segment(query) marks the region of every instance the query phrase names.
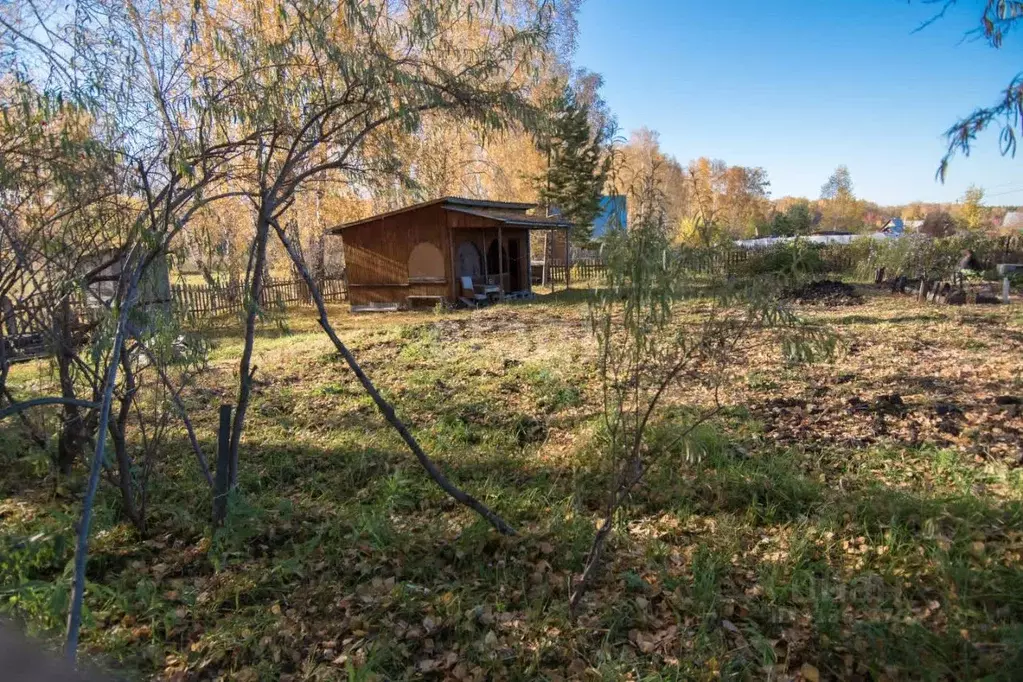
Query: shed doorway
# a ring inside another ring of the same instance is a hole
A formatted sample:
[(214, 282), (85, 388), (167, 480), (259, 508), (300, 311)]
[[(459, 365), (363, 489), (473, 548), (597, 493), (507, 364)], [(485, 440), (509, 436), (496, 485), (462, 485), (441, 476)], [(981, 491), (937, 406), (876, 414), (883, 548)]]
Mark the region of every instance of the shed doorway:
[(522, 279), (522, 266), (520, 258), (520, 240), (516, 239), (511, 239), (508, 244), (509, 275), (510, 279), (509, 285), (510, 291), (515, 292), (521, 291), (525, 289)]
[(498, 240), (494, 239), (490, 243), (487, 254), (487, 270), (490, 275), (496, 275), (500, 272), (509, 273), (509, 256), (507, 248), (501, 248), (501, 263), (498, 259)]
[(457, 260), (459, 277), (468, 276), (475, 278), (481, 277), (483, 272), (482, 263), (482, 255), (478, 247), (472, 241), (464, 241), (459, 244), (457, 252)]

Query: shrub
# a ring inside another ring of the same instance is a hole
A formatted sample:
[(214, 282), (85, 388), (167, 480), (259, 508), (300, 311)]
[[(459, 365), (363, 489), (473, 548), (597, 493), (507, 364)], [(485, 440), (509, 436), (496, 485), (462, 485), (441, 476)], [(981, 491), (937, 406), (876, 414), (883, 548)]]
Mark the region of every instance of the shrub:
[(967, 234), (935, 239), (922, 235), (911, 235), (889, 240), (876, 241), (871, 244), (869, 256), (862, 264), (861, 269), (867, 272), (883, 267), (890, 276), (903, 275), (913, 278), (939, 279), (949, 277), (954, 271), (965, 250), (969, 249), (973, 251), (977, 260), (984, 264), (992, 264), (1000, 248), (998, 240), (982, 235)]
[(799, 239), (790, 242), (777, 244), (768, 248), (749, 251), (745, 259), (737, 264), (732, 271), (734, 275), (748, 277), (770, 275), (789, 280), (798, 280), (815, 277), (831, 272), (840, 271), (846, 268), (847, 261), (842, 251), (844, 247), (839, 245), (817, 245)]

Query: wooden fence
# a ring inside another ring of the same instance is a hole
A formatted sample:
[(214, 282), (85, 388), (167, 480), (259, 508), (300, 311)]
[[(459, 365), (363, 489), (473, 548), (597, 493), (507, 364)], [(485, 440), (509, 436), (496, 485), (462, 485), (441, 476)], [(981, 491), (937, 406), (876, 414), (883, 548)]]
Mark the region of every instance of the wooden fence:
[[(13, 362), (47, 355), (53, 343), (54, 311), (34, 298), (12, 302), (7, 299), (0, 300), (0, 350)], [(170, 288), (170, 306), (188, 324), (227, 314), (238, 314), (243, 311), (246, 292), (242, 283), (210, 286), (174, 285)], [(260, 297), (260, 305), (264, 308), (281, 308), (291, 305), (313, 303), (307, 287), (302, 279), (271, 279), (266, 281)], [(93, 326), (100, 308), (86, 303), (83, 297), (77, 295), (70, 305), (71, 329), (76, 338)], [(347, 302), (347, 285), (343, 274), (323, 278), (319, 283), (321, 293), (326, 302)]]
[[(581, 281), (596, 280), (602, 278), (606, 269), (605, 265), (602, 261), (593, 259), (585, 259), (587, 260), (571, 261), (571, 280), (576, 282)], [(556, 283), (564, 283), (566, 278), (566, 273), (568, 269), (563, 261), (552, 261), (549, 267), (549, 274), (552, 281)]]
[[(750, 252), (743, 250), (728, 250), (730, 251), (711, 252), (688, 255), (683, 265), (684, 270), (694, 273), (703, 274), (726, 274), (736, 265), (748, 260)], [(600, 280), (606, 271), (606, 265), (600, 260), (585, 259), (571, 262), (571, 281), (578, 281)], [(551, 279), (556, 284), (564, 284), (568, 269), (564, 261), (554, 261), (549, 265)]]
[[(244, 309), (246, 290), (242, 283), (218, 285), (171, 285), (171, 300), (173, 308), (188, 319), (195, 319), (240, 312)], [(270, 278), (265, 281), (260, 297), (260, 306), (264, 308), (281, 307), (296, 304), (313, 304), (312, 297), (304, 281), (300, 279), (278, 279)], [(347, 285), (343, 275), (327, 276), (318, 283), (323, 299), (328, 302), (342, 302), (347, 300)]]

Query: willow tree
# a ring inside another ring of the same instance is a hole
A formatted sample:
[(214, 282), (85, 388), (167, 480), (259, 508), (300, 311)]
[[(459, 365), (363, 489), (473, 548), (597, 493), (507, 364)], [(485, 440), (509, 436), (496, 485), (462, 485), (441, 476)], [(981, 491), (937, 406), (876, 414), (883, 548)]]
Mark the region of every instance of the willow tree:
[[(831, 355), (835, 341), (825, 329), (803, 323), (775, 293), (784, 282), (772, 277), (714, 282), (710, 287), (687, 268), (688, 248), (674, 246), (665, 228), (667, 217), (665, 196), (652, 173), (634, 193), (640, 198), (629, 231), (614, 230), (605, 237), (603, 252), (607, 266), (605, 287), (594, 291), (589, 303), (589, 320), (598, 347), (597, 372), (601, 389), (602, 407), (600, 436), (602, 463), (611, 481), (580, 576), (572, 583), (570, 610), (576, 616), (597, 577), (617, 522), (621, 521), (635, 492), (647, 476), (672, 457), (698, 450), (690, 444), (695, 430), (720, 412), (719, 388), (730, 372), (746, 363), (751, 350), (774, 344), (794, 363)], [(686, 416), (678, 419), (667, 406), (683, 406)]]
[[(93, 276), (112, 265), (120, 265), (113, 295), (97, 306), (88, 344), (76, 339), (58, 339), (57, 352), (61, 395), (14, 401), (0, 411), (0, 418), (44, 405), (63, 405), (63, 424), (79, 425), (67, 444), (76, 448), (92, 444), (77, 536), (65, 651), (74, 659), (83, 607), (92, 509), (107, 458), (107, 445), (112, 439), (127, 515), (144, 531), (144, 518), (130, 509), (137, 493), (144, 509), (145, 492), (125, 445), (125, 416), (135, 412), (139, 369), (145, 367), (156, 383), (169, 388), (170, 378), (159, 361), (145, 313), (137, 309), (141, 284), (153, 266), (171, 247), (192, 214), (207, 204), (232, 193), (221, 184), (239, 141), (212, 130), (211, 99), (193, 98), (192, 85), (206, 65), (195, 60), (194, 40), (177, 28), (196, 17), (191, 3), (176, 8), (157, 0), (77, 0), (70, 3), (28, 0), (5, 7), (0, 22), (4, 33), (5, 94), (0, 142), (4, 149), (2, 227), (7, 242), (17, 246), (19, 267), (51, 309), (67, 308), (68, 298), (88, 287)], [(54, 321), (57, 338), (70, 326), (65, 314)], [(69, 136), (71, 123), (81, 123), (82, 133)], [(68, 468), (76, 457), (72, 449), (63, 464)], [(204, 462), (193, 433), (191, 442)], [(140, 429), (148, 417), (139, 412)]]
[[(5, 41), (0, 57), (6, 71), (62, 107), (70, 104), (90, 116), (90, 133), (104, 151), (104, 162), (117, 185), (84, 198), (83, 205), (98, 207), (106, 194), (119, 198), (121, 234), (118, 259), (123, 265), (115, 294), (94, 332), (92, 349), (101, 360), (89, 377), (96, 389), (85, 399), (63, 395), (25, 401), (0, 409), (0, 418), (48, 404), (87, 409), (95, 437), (78, 530), (66, 650), (74, 658), (83, 605), (92, 505), (100, 481), (117, 396), (132, 392), (121, 371), (125, 352), (143, 352), (138, 313), (139, 285), (155, 258), (176, 247), (191, 218), (215, 201), (243, 197), (255, 218), (247, 265), (246, 341), (240, 362), (238, 405), (230, 447), (237, 456), (251, 389), (253, 341), (269, 240), (276, 234), (311, 287), (325, 330), (381, 410), (432, 476), (454, 497), (477, 511), (503, 532), (512, 531), (497, 515), (452, 485), (426, 455), (331, 328), (316, 282), (279, 221), (303, 189), (325, 177), (342, 182), (364, 195), (395, 174), (394, 133), (414, 133), (430, 112), (446, 112), (481, 131), (499, 131), (511, 122), (529, 126), (535, 115), (527, 100), (540, 55), (550, 52), (566, 19), (556, 2), (518, 0), (510, 11), (487, 0), (427, 0), (401, 3), (376, 0), (193, 3), (182, 0), (28, 0), (5, 7), (0, 19)], [(71, 145), (51, 143), (44, 150), (64, 157), (73, 172), (78, 162)], [(22, 208), (5, 203), (5, 225), (22, 224), (26, 215)], [(64, 271), (55, 284), (80, 287), (79, 273)], [(69, 233), (56, 223), (61, 238)], [(0, 140), (6, 152), (10, 136)]]
[(380, 410), (431, 476), (452, 496), (476, 510), (504, 533), (512, 529), (491, 511), (450, 483), (430, 460), (331, 327), (322, 299), (300, 250), (282, 226), (282, 217), (307, 185), (327, 177), (369, 190), (393, 179), (399, 162), (389, 136), (417, 132), (427, 114), (443, 112), (481, 131), (499, 131), (513, 124), (530, 126), (537, 116), (527, 97), (535, 79), (536, 55), (550, 49), (559, 15), (556, 2), (540, 2), (512, 15), (488, 0), (411, 0), (396, 3), (377, 0), (299, 0), (250, 6), (226, 3), (205, 7), (204, 23), (197, 32), (207, 51), (208, 74), (197, 81), (196, 98), (206, 98), (219, 130), (227, 132), (240, 153), (229, 186), (245, 193), (253, 208), (253, 235), (246, 274), (245, 342), (239, 364), (239, 386), (230, 442), (231, 460), (237, 462), (253, 380), (253, 349), (269, 242), (276, 234), (307, 283), (319, 308), (321, 325)]
[[(958, 120), (946, 130), (947, 151), (941, 160), (936, 175), (941, 181), (945, 180), (951, 160), (957, 154), (968, 156), (979, 134), (992, 127), (999, 130), (999, 147), (1001, 154), (1015, 156), (1019, 135), (1023, 133), (1023, 71), (1019, 71), (1007, 85), (992, 105), (977, 108), (972, 112)], [(957, 5), (974, 5), (978, 7), (979, 25), (966, 35), (972, 37), (981, 36), (993, 49), (1002, 49), (1010, 33), (1019, 28), (1019, 24), (1023, 19), (1023, 2), (1018, 0), (923, 0), (923, 2), (939, 6), (938, 12), (917, 29), (920, 30), (943, 18), (947, 11)]]

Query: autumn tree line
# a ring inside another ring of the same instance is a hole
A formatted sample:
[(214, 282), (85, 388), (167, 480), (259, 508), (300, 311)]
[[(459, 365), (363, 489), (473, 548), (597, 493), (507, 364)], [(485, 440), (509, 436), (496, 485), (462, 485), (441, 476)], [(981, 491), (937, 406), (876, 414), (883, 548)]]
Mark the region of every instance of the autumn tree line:
[(672, 239), (679, 244), (703, 247), (728, 246), (736, 240), (833, 232), (864, 233), (875, 232), (895, 218), (914, 222), (915, 231), (934, 237), (944, 237), (960, 232), (997, 235), (1019, 233), (1019, 227), (1001, 229), (1002, 219), (1013, 207), (986, 205), (984, 189), (971, 186), (959, 201), (952, 203), (914, 203), (903, 205), (881, 205), (857, 196), (851, 174), (847, 166), (840, 166), (825, 180), (817, 197), (772, 197), (768, 172), (762, 167), (729, 166), (725, 161), (701, 157), (684, 164), (661, 149), (657, 133), (645, 128), (634, 132), (621, 146), (622, 171), (614, 189), (630, 197), (630, 205), (637, 205), (638, 178), (654, 176), (669, 208), (664, 227)]

